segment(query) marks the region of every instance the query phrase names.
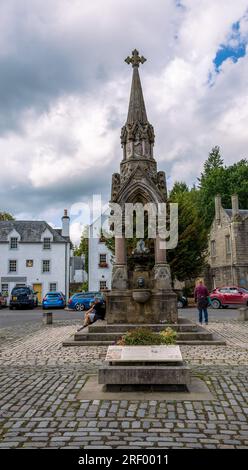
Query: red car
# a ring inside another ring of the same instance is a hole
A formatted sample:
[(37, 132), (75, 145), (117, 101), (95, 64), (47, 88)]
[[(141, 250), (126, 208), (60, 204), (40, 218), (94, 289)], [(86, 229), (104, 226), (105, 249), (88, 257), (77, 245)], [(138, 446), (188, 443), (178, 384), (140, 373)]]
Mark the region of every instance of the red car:
[(7, 306), (7, 302), (6, 297), (3, 296), (1, 292), (0, 293), (0, 310), (2, 307), (6, 307)]
[(211, 302), (211, 306), (216, 309), (223, 307), (233, 307), (244, 306), (248, 305), (248, 289), (242, 288), (235, 286), (230, 286), (232, 287), (226, 286), (228, 287), (223, 287), (217, 288), (212, 291), (210, 295)]

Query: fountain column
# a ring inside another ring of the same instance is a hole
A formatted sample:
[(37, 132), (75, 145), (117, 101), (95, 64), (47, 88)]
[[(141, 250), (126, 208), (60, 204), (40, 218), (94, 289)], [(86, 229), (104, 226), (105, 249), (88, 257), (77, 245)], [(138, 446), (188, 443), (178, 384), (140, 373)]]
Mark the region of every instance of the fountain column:
[(154, 273), (154, 288), (161, 290), (172, 290), (170, 267), (166, 260), (166, 242), (157, 235), (155, 242), (155, 264), (153, 269)]
[(155, 243), (155, 264), (165, 264), (166, 262), (166, 242), (159, 237), (159, 235), (157, 235)]
[(115, 261), (113, 266), (112, 277), (112, 290), (126, 290), (128, 287), (127, 263), (126, 254), (126, 244), (125, 237), (123, 236), (121, 237), (115, 237)]
[(116, 237), (115, 240), (115, 264), (120, 265), (125, 265), (126, 263), (126, 254), (125, 239), (122, 235), (122, 237)]

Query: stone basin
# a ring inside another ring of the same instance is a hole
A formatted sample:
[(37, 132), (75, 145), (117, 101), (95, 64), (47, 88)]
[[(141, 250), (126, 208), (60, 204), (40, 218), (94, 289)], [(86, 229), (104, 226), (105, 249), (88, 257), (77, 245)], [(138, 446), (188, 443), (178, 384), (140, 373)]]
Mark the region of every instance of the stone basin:
[(146, 289), (137, 289), (132, 291), (132, 296), (134, 300), (135, 301), (139, 303), (143, 303), (147, 302), (150, 298), (151, 294), (151, 291)]

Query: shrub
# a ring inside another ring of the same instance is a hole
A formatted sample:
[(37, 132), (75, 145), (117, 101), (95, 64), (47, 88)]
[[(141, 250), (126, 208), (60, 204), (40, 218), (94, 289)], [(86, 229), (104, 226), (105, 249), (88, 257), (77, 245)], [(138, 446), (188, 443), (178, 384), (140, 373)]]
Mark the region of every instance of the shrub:
[(148, 328), (137, 328), (129, 331), (120, 338), (117, 343), (119, 345), (160, 345), (175, 344), (177, 335), (175, 331), (170, 328), (167, 328), (158, 333), (154, 332)]

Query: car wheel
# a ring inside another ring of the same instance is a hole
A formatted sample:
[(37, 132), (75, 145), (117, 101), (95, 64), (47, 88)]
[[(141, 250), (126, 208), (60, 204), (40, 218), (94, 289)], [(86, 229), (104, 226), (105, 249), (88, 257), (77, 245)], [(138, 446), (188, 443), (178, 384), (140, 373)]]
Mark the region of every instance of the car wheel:
[(177, 303), (177, 307), (179, 308), (183, 308), (184, 305), (183, 302), (179, 300)]
[(13, 307), (11, 306), (9, 306), (9, 310), (13, 310)]
[(85, 308), (84, 304), (78, 304), (80, 303), (76, 304), (75, 309), (78, 311), (83, 311)]
[(211, 304), (214, 309), (219, 309), (221, 306), (221, 302), (217, 299), (211, 299)]

